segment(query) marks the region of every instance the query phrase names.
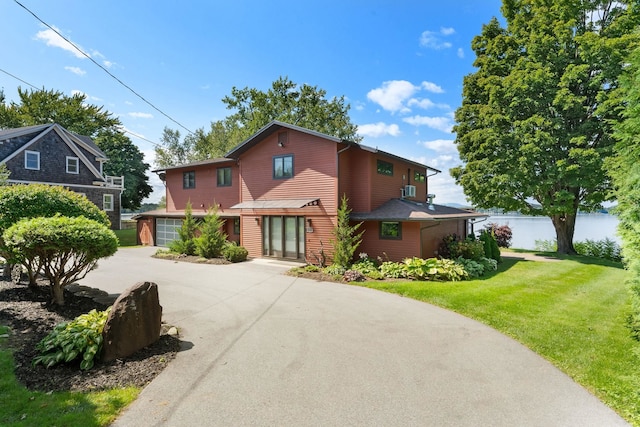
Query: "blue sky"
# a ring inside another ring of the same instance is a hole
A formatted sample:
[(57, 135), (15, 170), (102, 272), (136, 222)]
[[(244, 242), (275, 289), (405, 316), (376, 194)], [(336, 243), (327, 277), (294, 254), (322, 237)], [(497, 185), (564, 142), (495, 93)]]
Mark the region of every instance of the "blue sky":
[[(461, 187), (456, 187), (447, 170), (459, 162), (452, 135), (453, 113), (461, 102), (463, 76), (474, 71), (471, 40), (493, 16), (500, 17), (500, 0), (400, 1), (239, 1), (121, 1), (19, 0), (25, 6), (164, 113), (192, 131), (230, 114), (220, 100), (235, 86), (267, 90), (277, 77), (286, 76), (298, 84), (306, 83), (326, 90), (329, 97), (344, 95), (351, 105), (350, 116), (364, 138), (363, 143), (441, 169), (443, 173), (430, 178), (430, 192), (436, 193), (436, 203), (466, 203)], [(86, 94), (88, 100), (118, 116), (153, 168), (153, 144), (147, 141), (158, 142), (165, 126), (187, 132), (120, 84), (12, 0), (4, 0), (0, 6), (0, 40), (0, 86), (9, 100), (17, 100), (17, 86), (30, 87), (5, 73), (13, 75), (38, 88), (55, 89), (69, 95), (77, 91)], [(156, 190), (148, 200), (157, 202), (165, 190), (153, 173), (150, 180)]]

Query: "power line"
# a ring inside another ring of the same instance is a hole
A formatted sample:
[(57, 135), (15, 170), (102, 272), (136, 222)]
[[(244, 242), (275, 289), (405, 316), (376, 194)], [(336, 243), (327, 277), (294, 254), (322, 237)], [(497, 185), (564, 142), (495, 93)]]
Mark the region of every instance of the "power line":
[(2, 72), (15, 79), (37, 90), (40, 89), (35, 86), (16, 76), (0, 68), (0, 72)]
[(193, 132), (164, 112), (158, 108), (113, 74), (96, 61), (89, 55), (61, 34), (53, 27), (48, 24), (39, 17), (33, 12), (17, 0), (13, 0), (41, 23), (54, 32), (97, 66), (123, 86), (139, 98), (161, 114), (182, 128), (186, 130), (189, 134), (193, 134)]

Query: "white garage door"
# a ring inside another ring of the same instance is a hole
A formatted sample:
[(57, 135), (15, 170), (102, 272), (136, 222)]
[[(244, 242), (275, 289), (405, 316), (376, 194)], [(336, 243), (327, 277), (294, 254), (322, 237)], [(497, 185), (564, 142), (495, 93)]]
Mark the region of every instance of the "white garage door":
[(182, 224), (182, 219), (160, 218), (156, 218), (156, 246), (168, 246), (170, 242), (179, 238), (178, 231)]

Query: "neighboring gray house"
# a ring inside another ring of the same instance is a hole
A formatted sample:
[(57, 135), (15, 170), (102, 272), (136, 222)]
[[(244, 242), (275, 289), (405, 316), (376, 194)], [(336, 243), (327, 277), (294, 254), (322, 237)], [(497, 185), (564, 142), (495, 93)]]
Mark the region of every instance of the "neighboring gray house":
[(0, 130), (0, 164), (5, 164), (10, 172), (9, 183), (16, 184), (36, 183), (63, 186), (75, 192), (83, 194), (91, 201), (106, 212), (111, 222), (112, 229), (120, 229), (121, 213), (121, 194), (124, 189), (124, 178), (103, 175), (103, 163), (108, 160), (105, 155), (89, 137), (74, 134), (56, 123), (11, 129)]

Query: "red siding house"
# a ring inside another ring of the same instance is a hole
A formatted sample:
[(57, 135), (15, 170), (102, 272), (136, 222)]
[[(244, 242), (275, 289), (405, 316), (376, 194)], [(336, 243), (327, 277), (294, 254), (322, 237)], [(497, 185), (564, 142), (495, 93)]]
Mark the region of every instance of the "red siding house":
[(316, 263), (322, 249), (330, 261), (332, 232), (337, 223), (337, 212), (342, 195), (348, 197), (352, 222), (363, 222), (364, 237), (358, 252), (365, 252), (370, 256), (397, 261), (413, 256), (428, 258), (436, 256), (439, 244), (444, 236), (454, 233), (464, 236), (469, 232), (471, 222), (486, 216), (474, 212), (433, 204), (433, 196), (428, 191), (428, 177), (440, 172), (434, 168), (372, 148), (274, 120), (221, 158), (202, 161), (158, 170), (166, 185), (167, 209), (143, 213), (137, 216), (139, 244), (164, 245), (176, 238), (187, 201), (191, 203), (194, 216), (203, 217), (209, 208), (215, 205), (221, 218), (225, 219), (225, 231), (231, 240), (236, 241), (247, 249), (250, 257), (274, 257)]

